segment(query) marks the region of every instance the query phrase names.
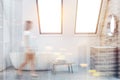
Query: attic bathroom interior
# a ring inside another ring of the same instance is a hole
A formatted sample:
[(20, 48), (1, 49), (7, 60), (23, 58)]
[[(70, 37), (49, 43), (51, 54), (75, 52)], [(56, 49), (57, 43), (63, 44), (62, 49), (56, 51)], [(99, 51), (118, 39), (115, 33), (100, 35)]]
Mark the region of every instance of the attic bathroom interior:
[(119, 80), (120, 78), (120, 0), (0, 0), (0, 80)]

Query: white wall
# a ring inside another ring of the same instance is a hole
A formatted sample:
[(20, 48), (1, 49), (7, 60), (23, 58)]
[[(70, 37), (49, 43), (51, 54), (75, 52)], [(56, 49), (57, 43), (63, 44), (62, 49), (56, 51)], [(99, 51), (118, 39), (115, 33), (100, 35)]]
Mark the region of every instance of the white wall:
[[(86, 62), (86, 60), (89, 55), (86, 54), (89, 54), (89, 46), (96, 45), (100, 44), (99, 43), (98, 41), (99, 39), (94, 35), (89, 36), (85, 35), (74, 35), (75, 20), (76, 12), (75, 14), (76, 10), (76, 1), (78, 0), (63, 0), (64, 2), (63, 7), (64, 11), (63, 16), (63, 34), (61, 35), (43, 35), (39, 34), (37, 13), (36, 4), (36, 0), (23, 0), (23, 24), (25, 20), (32, 20), (34, 24), (34, 31), (37, 36), (37, 42), (39, 50), (40, 53), (45, 52), (51, 52), (62, 53), (66, 56), (68, 60), (72, 60), (76, 62), (76, 63), (85, 62)], [(50, 50), (46, 50), (50, 47), (54, 48)]]

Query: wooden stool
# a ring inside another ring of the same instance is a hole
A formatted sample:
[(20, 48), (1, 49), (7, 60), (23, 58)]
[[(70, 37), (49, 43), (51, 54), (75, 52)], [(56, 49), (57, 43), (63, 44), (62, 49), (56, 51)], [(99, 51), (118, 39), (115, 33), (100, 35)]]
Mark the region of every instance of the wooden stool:
[(68, 67), (68, 71), (72, 73), (73, 73), (73, 67), (71, 66), (75, 63), (69, 63), (65, 62), (67, 63), (53, 63), (52, 66), (52, 72), (55, 73), (56, 73), (56, 71), (55, 67), (58, 65), (67, 65)]

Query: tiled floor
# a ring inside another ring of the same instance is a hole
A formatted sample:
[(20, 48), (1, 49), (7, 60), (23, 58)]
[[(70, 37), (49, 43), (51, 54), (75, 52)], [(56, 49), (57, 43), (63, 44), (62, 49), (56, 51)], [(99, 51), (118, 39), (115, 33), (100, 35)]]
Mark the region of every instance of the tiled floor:
[(105, 77), (107, 78), (103, 77), (96, 77), (90, 76), (87, 70), (85, 69), (80, 68), (76, 69), (74, 69), (74, 73), (70, 73), (66, 71), (59, 71), (55, 73), (57, 74), (54, 74), (50, 71), (37, 71), (37, 72), (39, 76), (37, 77), (31, 77), (30, 73), (28, 72), (30, 71), (24, 71), (22, 76), (17, 77), (19, 76), (16, 75), (16, 73), (15, 69), (11, 68), (3, 72), (0, 72), (0, 80), (120, 80), (120, 79), (111, 77)]

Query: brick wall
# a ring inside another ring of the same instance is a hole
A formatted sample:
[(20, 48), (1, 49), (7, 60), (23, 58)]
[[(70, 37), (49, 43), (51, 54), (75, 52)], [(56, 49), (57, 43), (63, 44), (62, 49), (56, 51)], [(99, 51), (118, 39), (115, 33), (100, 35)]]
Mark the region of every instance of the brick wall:
[[(102, 12), (105, 12), (104, 17), (102, 21), (104, 21), (104, 24), (100, 25), (102, 26), (101, 29), (102, 27), (101, 32), (100, 34), (102, 35), (100, 35), (101, 45), (108, 46), (115, 46), (120, 45), (120, 20), (119, 22), (120, 18), (120, 4), (119, 6), (120, 0), (109, 0), (108, 4), (105, 4), (109, 6), (108, 7), (106, 6), (104, 6), (102, 10), (105, 10)], [(118, 30), (117, 28), (118, 31), (114, 36), (110, 37), (106, 34), (107, 32), (107, 27), (106, 29), (107, 25), (106, 27), (107, 23), (107, 17), (111, 14), (115, 14), (113, 15), (117, 16), (118, 24)], [(105, 2), (106, 1), (107, 3), (107, 0), (103, 1)], [(107, 8), (107, 11), (106, 9)]]

